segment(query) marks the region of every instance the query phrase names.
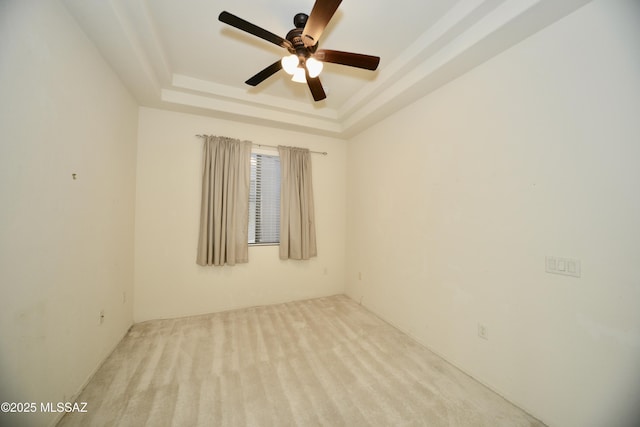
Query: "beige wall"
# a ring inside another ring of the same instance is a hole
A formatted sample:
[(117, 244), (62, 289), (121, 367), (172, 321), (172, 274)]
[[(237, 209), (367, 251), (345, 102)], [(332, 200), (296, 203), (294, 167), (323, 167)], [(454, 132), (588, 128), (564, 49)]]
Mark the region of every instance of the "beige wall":
[[(145, 108), (140, 108), (137, 176), (135, 274), (135, 321), (183, 316), (344, 293), (346, 232), (346, 142), (341, 140), (198, 116)], [(318, 257), (309, 261), (279, 260), (277, 246), (249, 247), (249, 263), (234, 266), (202, 267), (195, 264), (200, 206), (202, 142), (195, 134), (211, 134), (232, 137), (270, 145), (291, 145), (329, 152), (328, 156), (312, 155), (318, 249)]]
[[(632, 406), (640, 401), (640, 209), (640, 115), (640, 4), (636, 0), (594, 2), (349, 141), (348, 160), (348, 220), (347, 293), (459, 367), (554, 427), (621, 426), (632, 420)], [(582, 262), (582, 278), (545, 274), (545, 255), (579, 258)], [(477, 323), (488, 327), (488, 341), (477, 338)]]
[[(70, 400), (125, 333), (132, 323), (133, 266), (133, 242), (137, 105), (64, 8), (54, 1), (15, 1), (0, 1), (0, 379), (0, 402), (56, 402)], [(40, 413), (14, 416), (0, 413), (0, 425), (48, 425), (55, 421), (56, 414)], [(99, 324), (100, 309), (105, 311), (104, 324)]]

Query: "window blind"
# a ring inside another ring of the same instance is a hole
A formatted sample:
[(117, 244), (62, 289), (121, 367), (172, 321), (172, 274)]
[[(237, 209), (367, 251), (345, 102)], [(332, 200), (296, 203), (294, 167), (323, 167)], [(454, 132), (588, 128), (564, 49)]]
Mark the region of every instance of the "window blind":
[(270, 244), (279, 243), (280, 233), (280, 158), (276, 155), (268, 155), (251, 153), (251, 174), (249, 204), (249, 224), (248, 243), (253, 244)]

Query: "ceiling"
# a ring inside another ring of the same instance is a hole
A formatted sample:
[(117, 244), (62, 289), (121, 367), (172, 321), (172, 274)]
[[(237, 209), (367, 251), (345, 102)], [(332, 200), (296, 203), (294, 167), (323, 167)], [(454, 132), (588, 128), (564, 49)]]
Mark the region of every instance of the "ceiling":
[(315, 0), (63, 0), (64, 4), (141, 105), (199, 114), (347, 138), (430, 92), (585, 4), (590, 0), (400, 0), (392, 1), (344, 0), (328, 25), (319, 42), (321, 48), (381, 56), (380, 66), (375, 72), (327, 63), (320, 77), (328, 98), (314, 103), (307, 85), (292, 82), (287, 74), (280, 71), (255, 88), (244, 84), (246, 80), (287, 53), (284, 49), (217, 21), (218, 14), (225, 10), (282, 37), (293, 27), (293, 16), (298, 12), (310, 13)]

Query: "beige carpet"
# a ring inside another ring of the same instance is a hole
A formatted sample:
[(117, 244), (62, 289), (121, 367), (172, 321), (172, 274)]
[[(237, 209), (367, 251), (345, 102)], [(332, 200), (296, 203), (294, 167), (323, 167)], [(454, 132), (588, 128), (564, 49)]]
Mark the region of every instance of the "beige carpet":
[(368, 426), (543, 426), (539, 422), (447, 363), (393, 327), (378, 318), (345, 296), (344, 295), (179, 319), (152, 321), (134, 325), (79, 396), (78, 402), (88, 402), (87, 413), (67, 414), (58, 426)]

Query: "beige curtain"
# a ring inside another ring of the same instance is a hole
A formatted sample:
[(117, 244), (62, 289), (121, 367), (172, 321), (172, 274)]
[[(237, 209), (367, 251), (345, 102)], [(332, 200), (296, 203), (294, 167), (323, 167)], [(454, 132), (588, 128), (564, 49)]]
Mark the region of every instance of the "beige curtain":
[(280, 223), (280, 242), (279, 249), (280, 259), (287, 259), (306, 260), (317, 255), (315, 225), (314, 204), (312, 182), (311, 155), (308, 149), (279, 146), (281, 170), (281, 200)]
[(251, 143), (224, 137), (206, 136), (203, 149), (203, 165), (200, 228), (197, 257), (197, 264), (204, 266), (211, 265), (217, 266), (248, 262), (248, 215), (250, 176), (250, 165)]

